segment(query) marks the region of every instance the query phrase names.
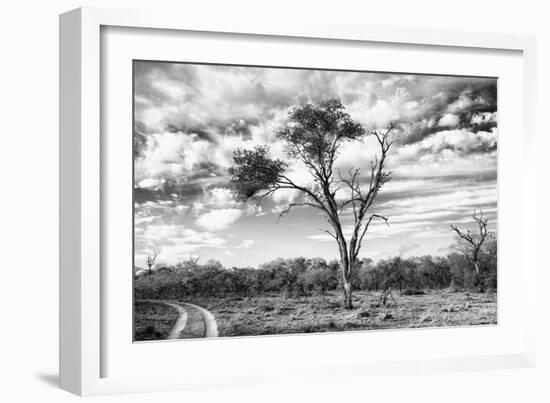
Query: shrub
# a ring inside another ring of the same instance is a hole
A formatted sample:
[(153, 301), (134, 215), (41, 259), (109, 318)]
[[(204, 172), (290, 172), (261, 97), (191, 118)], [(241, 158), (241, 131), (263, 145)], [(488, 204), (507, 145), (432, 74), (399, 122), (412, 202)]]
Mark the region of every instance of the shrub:
[(425, 292), (422, 290), (410, 289), (406, 289), (404, 290), (403, 290), (402, 294), (406, 296), (419, 295), (425, 295)]

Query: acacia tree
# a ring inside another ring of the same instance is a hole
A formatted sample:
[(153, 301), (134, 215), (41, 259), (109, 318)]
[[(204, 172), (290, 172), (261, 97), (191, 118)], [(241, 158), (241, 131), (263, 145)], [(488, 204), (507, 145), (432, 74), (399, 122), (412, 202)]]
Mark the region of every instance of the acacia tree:
[[(352, 291), (351, 282), (354, 268), (365, 235), (373, 219), (383, 219), (387, 224), (388, 218), (378, 214), (372, 214), (371, 207), (381, 188), (391, 177), (391, 172), (383, 170), (392, 142), (389, 137), (395, 127), (392, 123), (385, 131), (374, 130), (369, 133), (358, 123), (352, 119), (338, 99), (329, 99), (316, 105), (308, 104), (290, 109), (288, 124), (277, 132), (277, 137), (285, 143), (287, 158), (303, 163), (313, 178), (309, 185), (298, 184), (287, 175), (288, 163), (279, 159), (273, 159), (268, 154), (268, 148), (260, 146), (253, 149), (237, 149), (234, 154), (234, 166), (230, 168), (231, 180), (234, 189), (240, 200), (255, 200), (259, 202), (264, 198), (282, 189), (291, 189), (301, 192), (301, 201), (290, 203), (280, 216), (286, 214), (296, 207), (307, 207), (320, 210), (329, 225), (329, 229), (322, 229), (338, 243), (344, 291), (344, 306), (352, 310)], [(353, 167), (343, 174), (334, 166), (343, 142), (360, 140), (369, 134), (373, 135), (378, 143), (380, 154), (375, 157), (368, 168), (370, 172), (365, 184), (361, 183), (361, 167)], [(353, 216), (352, 230), (349, 239), (345, 238), (342, 222), (342, 212), (346, 209), (351, 209)], [(345, 199), (341, 198), (341, 189), (347, 189)]]
[(472, 217), (476, 224), (478, 232), (473, 234), (469, 229), (465, 231), (461, 230), (451, 223), (451, 228), (458, 236), (462, 244), (459, 243), (458, 248), (472, 264), (475, 270), (476, 282), (477, 282), (481, 292), (484, 292), (484, 286), (481, 277), (480, 258), (480, 254), (483, 245), (490, 233), (487, 228), (488, 222), (488, 218), (484, 217), (482, 209), (479, 214), (474, 210)]

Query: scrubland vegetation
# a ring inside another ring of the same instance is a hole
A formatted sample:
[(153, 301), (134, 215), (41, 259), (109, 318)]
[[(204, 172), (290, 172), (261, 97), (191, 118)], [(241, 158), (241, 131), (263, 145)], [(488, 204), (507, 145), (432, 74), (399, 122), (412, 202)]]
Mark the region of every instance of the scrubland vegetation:
[[(211, 261), (201, 264), (196, 261), (186, 261), (173, 266), (161, 265), (153, 270), (139, 270), (135, 280), (136, 299), (168, 299), (188, 301), (201, 298), (257, 297), (266, 293), (279, 294), (283, 297), (304, 297), (324, 294), (342, 288), (340, 266), (338, 261), (329, 262), (321, 258), (308, 259), (301, 257), (292, 259), (278, 259), (255, 268), (225, 268), (219, 262)], [(489, 292), (496, 290), (497, 285), (496, 256), (496, 240), (493, 238), (488, 241), (480, 254), (481, 269), (479, 275), (471, 268), (471, 264), (463, 254), (453, 253), (443, 257), (426, 256), (411, 258), (396, 257), (375, 262), (369, 259), (359, 261), (353, 272), (352, 284), (353, 290), (364, 291), (390, 291), (412, 292), (416, 290), (441, 290), (478, 292), (482, 289)]]
[[(464, 254), (454, 253), (441, 257), (428, 256), (409, 258), (395, 257), (374, 262), (364, 258), (354, 269), (352, 281), (354, 310), (346, 309), (343, 303), (341, 274), (339, 262), (315, 258), (278, 259), (255, 268), (225, 268), (219, 262), (211, 261), (201, 264), (196, 261), (186, 261), (174, 266), (161, 265), (151, 270), (139, 270), (135, 280), (135, 293), (137, 301), (153, 299), (190, 302), (207, 308), (216, 318), (221, 336), (232, 336), (397, 328), (477, 325), (494, 324), (497, 320), (496, 240), (490, 237), (479, 254), (480, 274), (472, 269), (471, 263)], [(145, 303), (136, 303), (136, 339), (143, 340), (163, 338), (175, 320), (175, 312), (169, 307), (149, 305), (149, 312)], [(188, 328), (181, 338), (201, 337), (200, 318), (192, 318), (192, 311)]]

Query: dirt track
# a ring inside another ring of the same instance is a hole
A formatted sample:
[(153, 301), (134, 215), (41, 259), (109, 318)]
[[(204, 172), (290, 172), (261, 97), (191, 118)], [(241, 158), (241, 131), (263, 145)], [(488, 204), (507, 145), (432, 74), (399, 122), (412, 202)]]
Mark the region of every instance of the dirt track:
[(218, 330), (215, 317), (207, 310), (197, 305), (184, 302), (175, 302), (160, 300), (147, 300), (147, 302), (164, 304), (175, 308), (178, 312), (178, 318), (167, 339), (179, 339), (180, 335), (187, 325), (188, 314), (185, 308), (195, 310), (199, 313), (204, 324), (204, 337), (218, 337)]
[(193, 309), (196, 309), (200, 313), (204, 323), (205, 327), (204, 337), (218, 337), (218, 332), (216, 320), (214, 316), (207, 310), (197, 305), (182, 302), (181, 305), (187, 306)]

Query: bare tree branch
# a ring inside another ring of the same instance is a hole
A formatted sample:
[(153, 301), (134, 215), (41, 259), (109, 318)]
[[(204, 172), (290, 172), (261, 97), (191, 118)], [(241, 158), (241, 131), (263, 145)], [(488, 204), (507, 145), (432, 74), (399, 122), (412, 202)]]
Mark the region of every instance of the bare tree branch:
[(479, 216), (474, 208), (474, 210), (472, 217), (477, 225), (478, 233), (474, 235), (469, 229), (465, 231), (459, 229), (456, 225), (452, 224), (450, 226), (453, 231), (458, 235), (459, 238), (466, 242), (466, 248), (458, 248), (467, 258), (473, 262), (476, 273), (479, 274), (480, 270), (478, 261), (479, 253), (485, 241), (490, 233), (487, 228), (488, 224), (488, 218), (484, 217), (482, 209)]
[(160, 252), (156, 249), (151, 250), (153, 251), (148, 252), (146, 259), (149, 273), (150, 272), (152, 272), (153, 267), (158, 256)]
[(280, 213), (278, 217), (277, 222), (285, 215), (289, 213), (295, 207), (302, 207), (307, 206), (319, 209), (323, 209), (321, 207), (315, 204), (306, 202), (302, 202), (304, 203), (290, 203), (287, 208)]
[(321, 231), (322, 229), (322, 231), (327, 233), (329, 235), (336, 240), (337, 240), (336, 234), (335, 236), (333, 233), (326, 229), (320, 228)]
[(355, 257), (357, 257), (362, 245), (363, 239), (368, 230), (369, 226), (371, 222), (374, 218), (378, 218), (384, 220), (385, 224), (389, 226), (388, 218), (384, 216), (376, 214), (372, 214), (367, 221), (361, 234), (358, 242), (357, 243), (355, 253)]

